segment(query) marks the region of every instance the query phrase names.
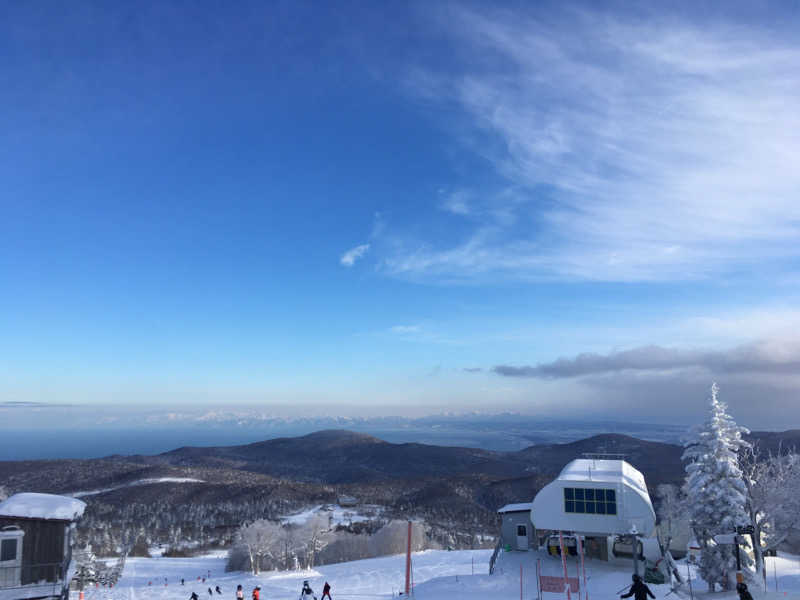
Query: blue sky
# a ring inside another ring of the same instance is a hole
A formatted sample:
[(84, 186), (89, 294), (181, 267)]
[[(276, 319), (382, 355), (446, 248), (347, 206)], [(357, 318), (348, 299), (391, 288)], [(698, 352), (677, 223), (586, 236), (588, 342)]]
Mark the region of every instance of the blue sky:
[(0, 9), (0, 210), (0, 402), (181, 406), (288, 405), (301, 410), (415, 412), (511, 409), (546, 415), (602, 416), (610, 411), (645, 420), (700, 414), (710, 382), (717, 379), (736, 416), (764, 426), (786, 426), (786, 411), (797, 403), (799, 378), (800, 144), (798, 10), (779, 4), (630, 9), (622, 4), (354, 3), (343, 5), (312, 3), (136, 3), (9, 4)]

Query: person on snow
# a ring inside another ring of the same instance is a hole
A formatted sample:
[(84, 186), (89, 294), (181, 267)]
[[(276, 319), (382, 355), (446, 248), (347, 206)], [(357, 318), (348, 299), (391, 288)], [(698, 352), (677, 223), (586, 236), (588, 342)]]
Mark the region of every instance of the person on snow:
[(743, 583), (737, 583), (736, 589), (740, 600), (753, 600), (752, 596), (748, 590), (747, 584)]
[(308, 580), (304, 580), (303, 585), (301, 592), (300, 598), (303, 599), (307, 598), (309, 597), (314, 599), (312, 600), (317, 600), (314, 594), (312, 589), (309, 584)]
[(325, 600), (327, 596), (328, 600), (332, 600), (330, 593), (331, 588), (330, 584), (326, 581), (324, 584), (322, 598), (321, 596), (321, 600)]
[(213, 596), (213, 591), (211, 587), (210, 588), (209, 586), (208, 591), (209, 596)]
[(181, 578), (181, 585), (184, 586), (185, 584), (185, 579), (183, 578)]
[(260, 586), (257, 586), (253, 589), (252, 594), (252, 600), (260, 600)]
[(239, 584), (238, 586), (237, 584), (236, 595), (236, 599), (239, 600), (243, 600), (244, 595), (243, 593), (243, 589), (241, 584)]
[(197, 594), (193, 591), (190, 597), (190, 600), (199, 600), (199, 598)]
[(636, 600), (646, 600), (648, 595), (652, 598), (655, 599), (654, 595), (646, 584), (643, 582), (641, 577), (637, 574), (633, 574), (632, 577), (633, 584), (627, 594), (621, 595), (620, 598), (627, 598), (633, 595)]
[(216, 587), (215, 585), (215, 590), (217, 594), (222, 594), (221, 588), (218, 584)]

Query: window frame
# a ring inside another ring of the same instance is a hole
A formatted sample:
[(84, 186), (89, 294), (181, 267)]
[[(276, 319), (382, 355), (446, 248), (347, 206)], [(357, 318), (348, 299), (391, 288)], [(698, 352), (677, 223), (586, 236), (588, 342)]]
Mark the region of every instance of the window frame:
[[(562, 511), (567, 514), (618, 517), (617, 492), (616, 488), (597, 488), (563, 487), (562, 497)], [(589, 505), (593, 508), (588, 509)]]

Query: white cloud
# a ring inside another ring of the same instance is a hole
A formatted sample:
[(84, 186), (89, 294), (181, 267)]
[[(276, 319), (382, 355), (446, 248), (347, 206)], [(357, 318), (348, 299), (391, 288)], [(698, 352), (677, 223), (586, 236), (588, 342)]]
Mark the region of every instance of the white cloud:
[[(414, 67), (405, 86), (414, 94), (460, 108), (466, 123), (462, 141), (490, 161), (508, 186), (528, 192), (526, 200), (499, 202), (505, 213), (484, 213), (470, 234), (450, 245), (422, 239), (394, 245), (383, 263), (388, 271), (405, 276), (471, 279), (504, 276), (527, 279), (557, 278), (624, 281), (685, 280), (776, 264), (800, 256), (800, 135), (800, 117), (796, 100), (800, 95), (800, 48), (793, 39), (786, 43), (767, 31), (721, 24), (701, 29), (676, 22), (617, 23), (606, 16), (580, 14), (561, 25), (505, 12), (474, 12), (466, 9), (450, 11), (442, 27), (458, 43), (464, 67), (444, 72)], [(446, 201), (443, 208), (458, 216), (475, 212), (464, 191)], [(523, 220), (532, 225), (525, 230), (510, 225)]]
[(361, 244), (345, 252), (340, 258), (340, 262), (343, 266), (352, 267), (357, 260), (363, 257), (370, 248), (370, 244)]

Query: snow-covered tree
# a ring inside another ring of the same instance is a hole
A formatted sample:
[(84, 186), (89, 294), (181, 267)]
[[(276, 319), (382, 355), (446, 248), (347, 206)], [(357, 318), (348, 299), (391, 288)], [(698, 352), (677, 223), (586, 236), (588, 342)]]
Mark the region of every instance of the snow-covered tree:
[(316, 514), (311, 517), (302, 525), (297, 533), (297, 538), (305, 543), (306, 568), (310, 569), (314, 567), (317, 554), (327, 546), (333, 538), (330, 528), (330, 521), (327, 515)]
[(247, 550), (251, 569), (254, 574), (258, 574), (264, 560), (273, 561), (277, 557), (281, 527), (276, 523), (264, 519), (260, 519), (248, 525), (243, 526), (238, 533), (237, 540), (239, 544)]
[(743, 452), (742, 460), (743, 478), (747, 489), (749, 521), (754, 528), (754, 540), (760, 540), (760, 544), (755, 544), (754, 553), (757, 571), (762, 572), (764, 565), (761, 544), (767, 549), (776, 548), (788, 538), (800, 525), (800, 457), (796, 454), (782, 454), (760, 457), (754, 448), (750, 448)]
[(656, 489), (656, 496), (658, 500), (657, 511), (659, 535), (661, 543), (665, 550), (669, 549), (673, 538), (681, 538), (686, 536), (689, 524), (688, 507), (685, 493), (678, 486), (671, 484), (659, 484)]
[[(713, 539), (714, 535), (735, 533), (737, 526), (749, 525), (750, 520), (747, 510), (747, 492), (738, 460), (738, 451), (750, 445), (741, 437), (748, 430), (737, 425), (727, 411), (727, 406), (718, 399), (718, 388), (715, 382), (711, 388), (710, 406), (707, 420), (696, 432), (695, 438), (687, 444), (682, 458), (689, 461), (686, 466), (687, 478), (686, 486), (692, 530), (701, 549), (700, 573), (712, 592), (717, 583), (725, 589), (732, 587), (736, 566), (734, 546), (717, 544)], [(742, 570), (748, 575), (752, 569), (752, 560), (746, 552), (741, 552)]]
[[(405, 553), (407, 549), (408, 539), (408, 524), (406, 521), (394, 520), (385, 525), (373, 535), (371, 539), (372, 553), (375, 556), (381, 556)], [(422, 522), (417, 522), (412, 525), (412, 534), (411, 541), (412, 551), (419, 551), (425, 549), (425, 534)]]

